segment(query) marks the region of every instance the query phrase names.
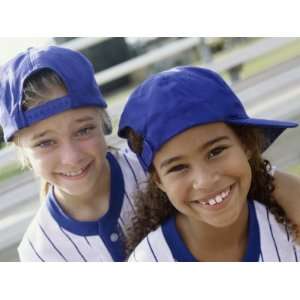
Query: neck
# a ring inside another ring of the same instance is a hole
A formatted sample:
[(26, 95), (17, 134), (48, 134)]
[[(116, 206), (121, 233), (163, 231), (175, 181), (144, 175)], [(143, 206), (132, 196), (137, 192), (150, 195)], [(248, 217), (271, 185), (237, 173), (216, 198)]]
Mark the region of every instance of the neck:
[(197, 220), (192, 220), (181, 214), (176, 217), (176, 225), (181, 236), (187, 247), (196, 259), (200, 261), (241, 261), (246, 252), (248, 233), (248, 207), (246, 202), (245, 205), (241, 213), (236, 222), (226, 227), (218, 228)]
[(80, 195), (72, 195), (64, 192), (58, 189), (54, 189), (55, 196), (60, 205), (64, 211), (66, 213), (73, 218), (80, 221), (93, 221), (97, 220), (103, 216), (107, 211), (109, 207), (110, 191), (110, 179), (111, 181), (110, 166), (107, 160), (101, 173), (101, 175), (98, 181), (97, 180), (94, 188), (90, 189), (87, 193)]

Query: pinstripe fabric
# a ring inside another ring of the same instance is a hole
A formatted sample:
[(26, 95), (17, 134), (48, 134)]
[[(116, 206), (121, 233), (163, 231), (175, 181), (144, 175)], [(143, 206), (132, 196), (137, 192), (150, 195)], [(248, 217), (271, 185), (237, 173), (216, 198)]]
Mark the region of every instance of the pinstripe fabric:
[(277, 222), (274, 216), (260, 203), (256, 202), (255, 205), (260, 230), (261, 242), (261, 250), (263, 261), (267, 261), (274, 262), (278, 261), (289, 262), (296, 262), (300, 252), (300, 247), (294, 244), (289, 235), (285, 227)]
[[(37, 257), (35, 257), (37, 261), (40, 261), (45, 262), (45, 261), (36, 250), (33, 245), (31, 241), (29, 239), (28, 242), (29, 243), (31, 248), (34, 252), (36, 256)], [(33, 258), (34, 260), (34, 255)]]
[(159, 262), (168, 261), (177, 261), (173, 256), (162, 231), (161, 225), (158, 229), (152, 232), (141, 242), (130, 256), (129, 259), (130, 262), (146, 261), (147, 262), (154, 262), (161, 261)]
[[(273, 215), (263, 205), (256, 201), (254, 201), (254, 206), (255, 214), (252, 214), (256, 219), (260, 246), (258, 260), (260, 262), (270, 261), (273, 262), (278, 262), (282, 261), (287, 262), (297, 262), (300, 255), (300, 247), (292, 242), (286, 230), (285, 226), (278, 224)], [(177, 231), (174, 225), (172, 230), (167, 228), (172, 222), (169, 220), (157, 229), (149, 234), (135, 249), (129, 258), (129, 262), (148, 261), (167, 261), (171, 262), (178, 261), (196, 261), (195, 259), (184, 244)], [(181, 250), (177, 251), (174, 251), (174, 247), (176, 247)], [(251, 244), (247, 246), (253, 248)]]
[[(95, 222), (85, 222), (89, 225), (88, 229), (84, 228), (83, 222), (77, 222), (73, 219), (71, 228), (65, 226), (68, 218), (57, 204), (54, 203), (55, 214), (49, 210), (49, 203), (44, 202), (28, 228), (19, 246), (18, 250), (21, 261), (109, 261), (120, 260), (120, 254), (123, 250), (123, 245), (121, 242), (121, 236), (126, 235), (126, 229), (131, 218), (134, 213), (133, 200), (133, 195), (137, 188), (137, 184), (142, 184), (146, 179), (145, 174), (134, 155), (126, 150), (111, 154), (121, 171), (122, 182), (118, 179), (113, 179), (114, 183), (112, 194), (118, 196), (119, 190), (123, 190), (120, 201), (113, 198), (110, 199), (111, 203), (110, 208), (113, 212), (100, 219), (98, 224)], [(119, 210), (115, 207), (119, 205)], [(117, 200), (116, 205), (113, 201)], [(76, 228), (73, 230), (74, 224)]]

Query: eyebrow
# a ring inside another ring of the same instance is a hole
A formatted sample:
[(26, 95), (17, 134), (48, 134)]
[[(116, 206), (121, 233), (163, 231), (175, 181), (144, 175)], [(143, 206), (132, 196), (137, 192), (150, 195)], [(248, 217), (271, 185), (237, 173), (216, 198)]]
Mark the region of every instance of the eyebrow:
[[(95, 118), (90, 116), (85, 116), (75, 120), (76, 123), (82, 123), (87, 121), (91, 121), (95, 120)], [(44, 137), (47, 133), (51, 132), (50, 130), (46, 130), (44, 131), (34, 135), (32, 138), (32, 142), (33, 141), (40, 138)]]
[(34, 141), (45, 136), (46, 134), (50, 132), (50, 130), (45, 130), (47, 131), (44, 131), (34, 135), (32, 138), (32, 141)]
[[(206, 143), (201, 146), (202, 151), (203, 150), (209, 147), (214, 144), (223, 140), (229, 140), (229, 137), (227, 136), (221, 136), (216, 138), (215, 138), (206, 142)], [(160, 165), (159, 169), (166, 167), (172, 163), (182, 158), (182, 156), (175, 156), (173, 157), (172, 157), (163, 161)]]
[(81, 118), (75, 120), (75, 122), (81, 123), (82, 122), (89, 121), (93, 121), (96, 119), (93, 117), (89, 116), (85, 116)]

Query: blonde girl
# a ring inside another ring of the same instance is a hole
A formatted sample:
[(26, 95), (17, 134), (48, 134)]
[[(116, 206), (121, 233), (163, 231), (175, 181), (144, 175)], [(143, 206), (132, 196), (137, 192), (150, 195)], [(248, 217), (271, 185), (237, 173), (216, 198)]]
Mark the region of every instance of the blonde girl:
[(50, 46), (42, 49), (31, 48), (21, 53), (2, 67), (0, 78), (0, 121), (6, 142), (13, 142), (22, 151), (25, 162), (42, 181), (42, 204), (26, 232), (18, 249), (21, 261), (123, 261), (125, 257), (124, 250), (124, 240), (127, 224), (134, 210), (131, 196), (146, 176), (135, 157), (128, 152), (109, 149), (103, 136), (109, 127), (105, 102), (94, 78), (94, 71), (90, 62), (79, 52), (56, 46)]

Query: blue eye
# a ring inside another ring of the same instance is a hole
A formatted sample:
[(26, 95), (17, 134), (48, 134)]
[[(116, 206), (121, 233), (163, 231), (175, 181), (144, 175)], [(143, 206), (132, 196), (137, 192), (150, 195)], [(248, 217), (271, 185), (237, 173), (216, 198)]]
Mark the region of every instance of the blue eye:
[(211, 158), (213, 158), (221, 154), (227, 147), (223, 146), (218, 146), (220, 147), (217, 147), (209, 151), (208, 156), (209, 160)]
[(39, 148), (47, 148), (51, 146), (55, 143), (53, 140), (44, 140), (46, 141), (42, 141), (35, 145), (34, 147)]
[(90, 127), (85, 127), (79, 130), (78, 130), (77, 134), (80, 136), (84, 136), (89, 134), (90, 133), (95, 129), (95, 126), (88, 126)]

